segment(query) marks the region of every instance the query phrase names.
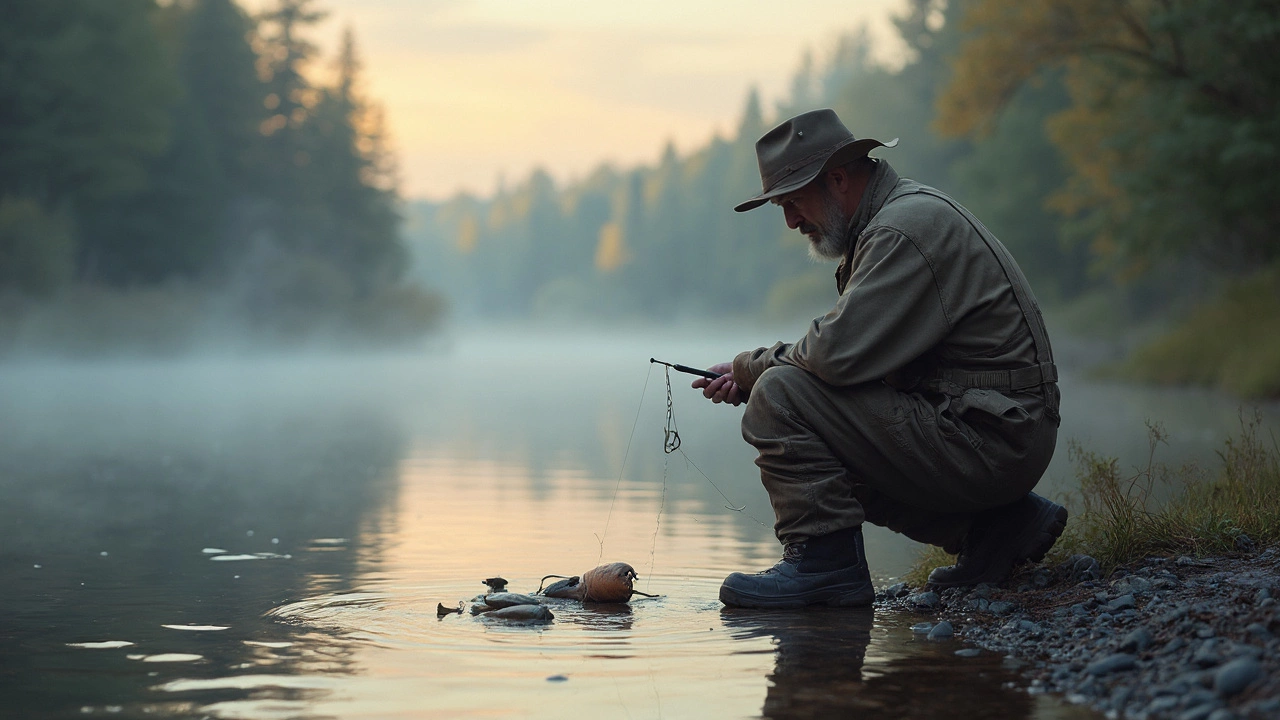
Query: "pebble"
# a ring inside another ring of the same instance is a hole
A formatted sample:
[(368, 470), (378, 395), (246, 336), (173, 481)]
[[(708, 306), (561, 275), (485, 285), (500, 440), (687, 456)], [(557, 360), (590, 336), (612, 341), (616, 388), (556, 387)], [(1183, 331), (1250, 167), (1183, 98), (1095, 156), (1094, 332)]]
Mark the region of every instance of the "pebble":
[(1086, 673), (1097, 676), (1109, 674), (1114, 672), (1132, 669), (1136, 664), (1136, 656), (1124, 653), (1118, 653), (1106, 657), (1089, 664), (1085, 669)]
[(910, 593), (905, 583), (899, 582), (887, 587), (884, 592), (889, 598), (897, 598)]
[(1126, 609), (1136, 607), (1135, 597), (1131, 594), (1126, 594), (1108, 602), (1105, 607), (1109, 611), (1114, 613)]
[(1146, 628), (1140, 627), (1126, 635), (1119, 646), (1119, 650), (1125, 652), (1144, 651), (1152, 644), (1153, 638), (1150, 632)]
[(931, 591), (927, 591), (911, 595), (907, 598), (907, 603), (911, 606), (917, 609), (935, 609), (939, 607), (941, 601), (937, 593)]
[(938, 640), (949, 639), (953, 637), (954, 631), (953, 627), (950, 622), (944, 620), (935, 625), (928, 633), (927, 638), (930, 640)]
[(933, 628), (933, 624), (926, 622), (913, 625), (911, 629), (914, 634), (923, 634), (927, 635)]
[(988, 607), (989, 612), (996, 615), (1004, 615), (1013, 611), (1014, 607), (1013, 603), (1006, 601), (997, 601), (991, 603)]
[[(945, 638), (941, 625), (946, 620), (964, 629), (950, 631), (973, 645), (952, 652), (967, 658), (994, 652), (1004, 655), (1009, 666), (1024, 675), (1029, 693), (1054, 695), (1084, 705), (1113, 720), (1239, 720), (1280, 716), (1280, 557), (1280, 546), (1248, 557), (1167, 560), (1152, 558), (1102, 579), (1094, 559), (1078, 555), (1057, 566), (1022, 571), (1007, 585), (942, 590), (933, 622), (920, 625)], [(909, 587), (902, 598), (887, 601), (902, 608), (917, 609)]]
[(1177, 720), (1206, 720), (1210, 714), (1221, 707), (1220, 701), (1210, 701), (1190, 707), (1176, 716)]
[(1239, 693), (1262, 675), (1262, 669), (1259, 662), (1251, 658), (1240, 658), (1223, 665), (1214, 675), (1214, 689), (1221, 697), (1230, 697)]

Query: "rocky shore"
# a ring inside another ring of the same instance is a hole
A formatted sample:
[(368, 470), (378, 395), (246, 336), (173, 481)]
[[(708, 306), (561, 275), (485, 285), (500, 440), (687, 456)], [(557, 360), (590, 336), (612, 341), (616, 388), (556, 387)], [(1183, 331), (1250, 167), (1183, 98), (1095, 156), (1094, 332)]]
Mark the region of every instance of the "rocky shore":
[(1056, 693), (1075, 704), (1087, 704), (1113, 718), (1203, 720), (1280, 718), (1280, 547), (1258, 552), (1245, 545), (1237, 556), (1214, 558), (1150, 558), (1121, 568), (1102, 579), (1097, 561), (1079, 554), (1056, 567), (1025, 568), (1004, 584), (921, 592), (898, 583), (877, 596), (879, 606), (896, 607), (931, 616), (913, 629), (931, 640), (958, 638), (970, 645), (956, 655), (977, 655), (985, 651), (1000, 652), (1022, 667), (1032, 693)]

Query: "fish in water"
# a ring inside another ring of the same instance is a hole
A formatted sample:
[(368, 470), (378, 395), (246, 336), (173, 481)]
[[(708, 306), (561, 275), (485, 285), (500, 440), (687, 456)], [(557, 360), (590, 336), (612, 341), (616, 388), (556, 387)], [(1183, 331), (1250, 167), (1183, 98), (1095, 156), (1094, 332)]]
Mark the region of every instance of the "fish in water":
[(648, 595), (635, 590), (633, 584), (639, 576), (631, 565), (621, 562), (615, 562), (598, 566), (588, 571), (581, 576), (575, 576), (553, 583), (541, 592), (548, 597), (579, 600), (585, 602), (614, 603), (627, 603), (633, 594)]
[(513, 624), (523, 624), (528, 625), (550, 623), (555, 617), (548, 608), (542, 605), (534, 605), (524, 604), (510, 606), (496, 609), (482, 615), (482, 619), (491, 620), (501, 620)]
[(541, 601), (532, 596), (518, 593), (501, 592), (488, 594), (478, 597), (472, 606), (470, 611), (472, 615), (476, 615), (510, 607), (525, 605), (541, 605)]

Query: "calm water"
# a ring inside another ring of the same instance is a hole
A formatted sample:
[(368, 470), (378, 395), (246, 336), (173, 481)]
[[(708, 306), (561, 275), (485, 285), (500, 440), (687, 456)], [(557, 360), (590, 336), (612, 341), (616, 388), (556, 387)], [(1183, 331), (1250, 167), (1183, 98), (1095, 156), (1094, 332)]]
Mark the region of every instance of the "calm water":
[[(711, 478), (661, 448), (666, 386), (648, 356), (704, 366), (774, 337), (737, 333), (672, 339), (630, 334), (547, 338), (512, 331), (454, 339), (446, 347), (412, 356), (298, 360), (232, 360), (6, 367), (0, 378), (0, 715), (21, 717), (150, 716), (239, 718), (564, 717), (590, 711), (601, 717), (815, 717), (861, 710), (893, 717), (1091, 717), (1078, 709), (1028, 695), (999, 656), (955, 659), (958, 644), (915, 641), (908, 627), (922, 618), (870, 612), (727, 612), (715, 598), (727, 572), (768, 567), (779, 555), (749, 449), (737, 432), (740, 409), (709, 405), (673, 375), (676, 417), (688, 456)], [(1155, 392), (1086, 383), (1067, 376), (1063, 434), (1135, 465), (1145, 457), (1144, 417), (1163, 419), (1173, 436), (1167, 459), (1207, 458), (1236, 423), (1237, 403), (1212, 394)], [(503, 575), (515, 590), (532, 591), (544, 574), (579, 574), (603, 560), (629, 561), (640, 573), (639, 589), (662, 596), (617, 607), (556, 606), (557, 621), (544, 629), (502, 627), (434, 610), (476, 595), (485, 576)], [(908, 567), (917, 547), (871, 528), (867, 551), (878, 583), (888, 583)], [(1053, 491), (1070, 488), (1070, 468), (1062, 451), (1044, 484)]]

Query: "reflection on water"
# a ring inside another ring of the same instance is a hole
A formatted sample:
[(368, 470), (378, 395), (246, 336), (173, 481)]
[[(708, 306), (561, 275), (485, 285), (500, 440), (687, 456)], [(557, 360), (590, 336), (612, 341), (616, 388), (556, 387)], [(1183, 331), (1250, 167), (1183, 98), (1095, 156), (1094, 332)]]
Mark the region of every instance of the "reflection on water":
[[(704, 366), (773, 337), (686, 337), (677, 342), (627, 335), (589, 343), (509, 334), (468, 338), (449, 353), (339, 360), (226, 360), (8, 368), (0, 377), (0, 672), (5, 709), (25, 717), (140, 715), (240, 718), (513, 716), (562, 717), (592, 708), (616, 717), (711, 716), (814, 717), (862, 709), (893, 716), (1060, 717), (1076, 711), (1010, 688), (1017, 678), (994, 657), (957, 660), (954, 645), (917, 642), (907, 629), (913, 618), (837, 612), (751, 614), (725, 611), (715, 597), (727, 572), (768, 567), (779, 555), (770, 530), (752, 520), (771, 516), (737, 423), (742, 410), (707, 404), (676, 377), (676, 410), (687, 453), (743, 513), (729, 511), (721, 494), (679, 456), (661, 452), (665, 384), (646, 359), (652, 355)], [(1206, 393), (1171, 394), (1092, 385), (1067, 376), (1063, 431), (1135, 464), (1145, 455), (1143, 416), (1165, 419), (1182, 456), (1206, 458), (1235, 420), (1234, 402)], [(555, 623), (542, 629), (508, 627), (466, 616), (436, 617), (436, 603), (453, 605), (481, 591), (480, 579), (502, 574), (516, 591), (532, 591), (544, 574), (578, 575), (602, 561), (629, 561), (640, 573), (639, 589), (662, 596), (617, 607), (557, 603)], [(869, 559), (880, 584), (903, 572), (915, 546), (875, 529), (867, 534)], [(1049, 483), (1066, 487), (1071, 476), (1061, 452)]]

